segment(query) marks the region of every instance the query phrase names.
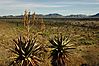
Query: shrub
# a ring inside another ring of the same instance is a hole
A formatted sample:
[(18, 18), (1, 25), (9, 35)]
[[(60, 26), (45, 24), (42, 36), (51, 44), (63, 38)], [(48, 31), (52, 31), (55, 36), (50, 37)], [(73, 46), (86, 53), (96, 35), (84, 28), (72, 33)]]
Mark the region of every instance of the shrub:
[[(42, 46), (41, 45), (36, 44), (36, 40), (35, 39), (29, 39), (29, 40), (26, 40), (24, 37), (23, 38), (20, 36), (20, 38), (18, 38), (18, 40), (13, 40), (15, 42), (15, 49), (11, 50), (14, 53), (17, 55), (15, 56), (14, 61), (12, 61), (10, 65), (13, 65), (13, 66), (38, 66), (40, 62), (41, 63), (42, 60), (40, 58), (39, 56), (43, 52), (41, 51)], [(23, 40), (22, 40), (23, 39)]]
[(63, 36), (62, 35), (61, 33), (60, 35), (54, 38), (55, 39), (50, 39), (49, 41), (51, 45), (48, 47), (52, 49), (51, 52), (51, 56), (49, 57), (53, 57), (52, 58), (51, 62), (52, 66), (66, 66), (67, 62), (69, 62), (69, 58), (70, 52), (67, 50), (74, 49), (76, 48), (72, 48), (69, 44), (70, 40), (67, 38)]

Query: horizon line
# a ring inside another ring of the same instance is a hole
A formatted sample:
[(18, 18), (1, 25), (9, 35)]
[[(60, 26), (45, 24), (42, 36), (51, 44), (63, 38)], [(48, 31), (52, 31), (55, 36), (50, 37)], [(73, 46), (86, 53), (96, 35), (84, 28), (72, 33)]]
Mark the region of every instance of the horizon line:
[[(99, 13), (91, 14), (81, 14), (83, 13), (73, 14), (63, 15), (59, 13), (50, 13), (46, 14), (40, 13), (36, 13), (36, 15), (42, 15), (46, 16), (44, 15), (54, 14), (58, 14), (64, 16), (77, 15), (82, 15), (89, 16), (98, 14)], [(1, 16), (20, 16), (25, 14), (14, 14), (16, 15), (12, 14), (8, 14), (6, 15), (0, 15)], [(31, 15), (32, 15), (32, 14), (31, 13)]]

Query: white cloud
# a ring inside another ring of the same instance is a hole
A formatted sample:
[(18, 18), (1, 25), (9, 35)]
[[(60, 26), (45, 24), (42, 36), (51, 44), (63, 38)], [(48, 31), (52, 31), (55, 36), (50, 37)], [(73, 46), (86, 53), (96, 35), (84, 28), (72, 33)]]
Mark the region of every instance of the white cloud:
[(53, 4), (63, 5), (61, 4), (65, 5), (69, 5), (82, 4), (82, 5), (87, 4), (91, 5), (94, 4), (99, 4), (99, 2), (94, 1), (96, 2), (92, 2), (88, 1), (90, 2), (82, 1), (74, 1), (68, 2), (64, 1), (58, 2), (60, 1), (56, 2)]
[(20, 1), (12, 0), (7, 1), (9, 0), (2, 0), (4, 1), (0, 1), (0, 7), (4, 7), (8, 8), (6, 7), (11, 8), (26, 8), (24, 7), (29, 8), (39, 8), (37, 7), (44, 8), (53, 8), (58, 7), (62, 7), (64, 6), (56, 5), (45, 4), (39, 3), (27, 2)]
[(4, 4), (10, 4), (16, 2), (16, 0), (0, 0), (0, 5), (2, 4), (6, 5)]
[[(82, 8), (85, 9), (85, 12), (88, 12), (89, 8), (91, 10), (93, 10), (94, 7), (96, 11), (99, 11), (98, 4), (99, 6), (99, 1), (98, 3), (99, 0), (45, 0), (47, 1), (43, 0), (31, 0), (31, 3), (30, 0), (27, 0), (29, 2), (26, 2), (26, 0), (6, 0), (0, 0), (0, 15), (3, 14), (19, 14), (23, 12), (23, 10), (27, 9), (31, 10), (35, 11), (34, 10), (41, 13), (57, 12), (59, 13), (62, 12), (60, 13), (65, 13), (65, 9), (67, 12), (67, 10), (72, 11), (71, 13), (75, 11), (75, 12), (80, 9)], [(75, 10), (72, 9), (76, 8), (75, 9)], [(82, 10), (78, 11), (81, 12), (81, 11)], [(93, 12), (95, 12), (94, 10)]]
[(20, 3), (16, 4), (13, 4), (7, 7), (15, 7), (20, 8), (18, 7), (23, 8), (21, 7), (26, 8), (24, 7), (28, 8), (26, 7), (31, 8), (40, 8), (38, 7), (43, 8), (51, 8), (58, 7), (62, 7), (64, 6), (56, 5), (51, 5), (41, 4), (29, 3), (25, 4), (25, 3), (22, 4)]
[(61, 5), (54, 5), (53, 3), (53, 5), (49, 3), (45, 3), (33, 2), (28, 2), (16, 0), (0, 0), (0, 15), (7, 14), (16, 14), (17, 12), (17, 14), (21, 12), (23, 12), (23, 10), (27, 9), (32, 10), (34, 10), (38, 11), (40, 7), (40, 10), (42, 8), (46, 8), (44, 9), (49, 8), (47, 9), (54, 8), (60, 8), (65, 6)]

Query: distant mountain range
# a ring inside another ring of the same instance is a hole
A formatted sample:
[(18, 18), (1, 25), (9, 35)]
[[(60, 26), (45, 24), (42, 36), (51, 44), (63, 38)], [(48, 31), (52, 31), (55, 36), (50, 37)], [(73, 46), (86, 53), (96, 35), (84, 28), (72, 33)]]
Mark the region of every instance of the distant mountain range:
[(82, 14), (78, 14), (80, 15), (74, 15), (64, 16), (67, 18), (85, 18), (90, 17)]
[(99, 13), (96, 14), (89, 17), (99, 17)]
[[(89, 16), (81, 14), (76, 15), (72, 15), (64, 16), (60, 14), (54, 13), (52, 14), (43, 15), (41, 14), (37, 14), (35, 15), (39, 18), (99, 18), (99, 13), (95, 14), (96, 15), (91, 15)], [(22, 15), (16, 16), (10, 15), (8, 16), (2, 16), (5, 17), (9, 17), (10, 18), (11, 17), (16, 18), (20, 18), (24, 16)]]

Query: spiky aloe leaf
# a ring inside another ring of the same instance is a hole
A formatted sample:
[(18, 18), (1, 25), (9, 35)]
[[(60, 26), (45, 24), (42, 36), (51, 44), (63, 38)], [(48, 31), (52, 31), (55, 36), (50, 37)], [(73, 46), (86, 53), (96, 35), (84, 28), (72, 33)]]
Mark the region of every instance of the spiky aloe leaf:
[(68, 46), (68, 45), (71, 40), (68, 40), (70, 39), (61, 35), (63, 34), (60, 34), (60, 35), (56, 37), (53, 39), (51, 39), (49, 40), (50, 44), (49, 48), (52, 48), (51, 52), (51, 56), (49, 57), (52, 57), (51, 64), (52, 62), (52, 66), (66, 66), (67, 61), (69, 61), (69, 58), (68, 58), (70, 51), (67, 50), (74, 49), (76, 49), (71, 47), (72, 46)]
[[(31, 39), (28, 40), (24, 39), (21, 38), (25, 38), (20, 36), (18, 39), (19, 40), (13, 40), (15, 43), (15, 49), (13, 50), (14, 49), (10, 50), (18, 56), (15, 58), (14, 57), (14, 61), (10, 63), (12, 64), (9, 64), (14, 66), (15, 64), (21, 66), (19, 65), (24, 66), (25, 64), (25, 66), (29, 65), (30, 66), (38, 66), (41, 61), (41, 60), (38, 56), (41, 51), (41, 47), (42, 49), (41, 45), (36, 44), (36, 40), (34, 39), (35, 40)], [(30, 59), (31, 59), (31, 60), (30, 61)]]

